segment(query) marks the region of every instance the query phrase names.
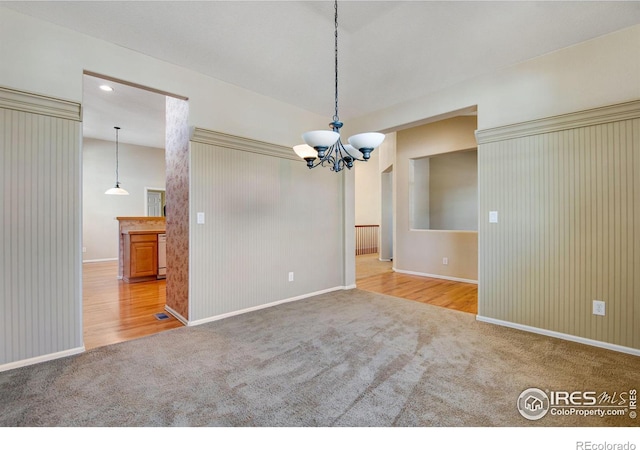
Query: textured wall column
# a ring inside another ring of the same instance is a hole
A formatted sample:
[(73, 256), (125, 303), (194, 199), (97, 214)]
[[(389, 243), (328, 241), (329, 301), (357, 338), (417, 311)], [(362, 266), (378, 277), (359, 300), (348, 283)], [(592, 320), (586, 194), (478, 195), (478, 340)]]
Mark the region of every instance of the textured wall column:
[(185, 320), (189, 318), (189, 171), (189, 134), (188, 119), (189, 111), (188, 102), (180, 99), (166, 97), (166, 198), (167, 208), (166, 223), (167, 245), (167, 279), (166, 306), (169, 311)]

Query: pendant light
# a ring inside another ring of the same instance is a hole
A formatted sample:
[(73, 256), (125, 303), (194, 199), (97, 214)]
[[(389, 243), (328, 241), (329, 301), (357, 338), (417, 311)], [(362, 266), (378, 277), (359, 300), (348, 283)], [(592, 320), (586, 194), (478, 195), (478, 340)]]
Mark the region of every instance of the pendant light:
[(116, 181), (115, 186), (105, 191), (105, 194), (110, 195), (129, 195), (128, 191), (120, 187), (119, 179), (118, 166), (119, 159), (118, 148), (118, 132), (121, 127), (113, 127), (116, 131)]
[(354, 161), (365, 161), (369, 160), (371, 152), (381, 144), (385, 137), (382, 133), (371, 132), (354, 135), (348, 139), (349, 144), (343, 145), (340, 139), (340, 129), (344, 124), (339, 120), (338, 109), (338, 9), (337, 0), (334, 1), (334, 28), (335, 43), (334, 47), (335, 63), (335, 112), (332, 121), (329, 125), (332, 130), (318, 130), (305, 133), (301, 136), (306, 143), (292, 147), (296, 154), (307, 162), (307, 166), (311, 169), (316, 167), (328, 165), (332, 171), (339, 172), (345, 167), (352, 169)]

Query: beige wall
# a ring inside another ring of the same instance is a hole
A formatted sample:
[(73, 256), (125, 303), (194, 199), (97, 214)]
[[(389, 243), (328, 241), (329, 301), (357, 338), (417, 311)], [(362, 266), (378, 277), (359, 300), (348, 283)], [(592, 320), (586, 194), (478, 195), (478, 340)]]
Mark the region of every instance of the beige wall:
[(380, 237), (379, 258), (388, 261), (393, 259), (393, 249), (395, 245), (395, 206), (394, 195), (396, 182), (393, 171), (396, 155), (396, 148), (397, 134), (392, 132), (387, 134), (384, 141), (378, 150), (379, 159), (378, 164), (381, 182), (381, 190), (380, 201), (381, 205), (380, 218)]
[[(197, 129), (190, 145), (191, 186), (190, 207), (193, 216), (199, 212), (205, 213), (205, 224), (190, 220), (190, 322), (199, 323), (271, 303), (304, 296), (310, 293), (336, 289), (354, 281), (344, 279), (344, 264), (345, 246), (349, 245), (352, 258), (355, 253), (353, 243), (344, 243), (342, 238), (347, 221), (353, 235), (353, 220), (345, 221), (342, 196), (344, 176), (353, 173), (346, 170), (339, 174), (320, 168), (311, 170), (287, 148), (282, 148), (255, 141), (240, 140)], [(289, 272), (293, 272), (293, 281), (289, 281)], [(348, 208), (353, 215), (353, 204)]]
[(83, 254), (83, 260), (118, 259), (118, 222), (114, 219), (119, 216), (146, 216), (145, 205), (145, 188), (165, 188), (165, 153), (162, 149), (119, 143), (119, 177), (122, 187), (129, 192), (129, 196), (110, 196), (103, 193), (115, 184), (115, 134), (113, 142), (87, 138), (83, 139), (83, 237), (82, 246), (87, 250)]
[[(477, 280), (478, 261), (477, 232), (458, 231), (420, 230), (412, 229), (410, 223), (410, 165), (412, 159), (476, 148), (475, 132), (476, 128), (476, 116), (462, 116), (404, 130), (397, 132), (395, 176), (397, 180), (395, 186), (396, 219), (394, 257), (394, 269), (398, 271), (473, 281)], [(442, 263), (444, 257), (448, 258), (448, 266)]]
[(364, 130), (393, 131), (406, 128), (412, 124), (429, 121), (452, 112), (477, 106), (479, 130), (608, 105), (640, 98), (640, 85), (638, 78), (640, 67), (640, 24), (632, 27), (594, 39), (494, 72), (456, 84), (427, 96), (417, 98), (371, 114), (349, 120), (347, 132), (352, 134)]
[(431, 166), (429, 157), (410, 159), (409, 164), (409, 195), (408, 199), (409, 205), (409, 229), (422, 229), (427, 230), (431, 228), (430, 219), (430, 184)]
[(326, 124), (327, 118), (181, 67), (161, 61), (110, 43), (0, 7), (0, 85), (59, 98), (82, 102), (83, 71), (88, 71), (189, 98), (189, 125), (202, 127), (230, 134), (288, 146), (299, 144), (301, 131), (317, 128)]
[(379, 169), (380, 150), (376, 149), (371, 155), (370, 161), (364, 162), (355, 162), (353, 170), (355, 173), (355, 221), (356, 225), (380, 225), (381, 204), (380, 201), (381, 183)]
[(471, 150), (445, 154), (430, 158), (429, 193), (428, 211), (429, 215), (429, 228), (436, 230), (454, 230), (477, 231), (478, 227), (478, 219), (477, 150)]

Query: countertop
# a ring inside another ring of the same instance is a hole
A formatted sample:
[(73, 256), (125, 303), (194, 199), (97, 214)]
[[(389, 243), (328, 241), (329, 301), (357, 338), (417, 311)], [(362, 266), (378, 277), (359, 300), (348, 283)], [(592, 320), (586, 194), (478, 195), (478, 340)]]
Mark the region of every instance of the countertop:
[(167, 230), (161, 229), (152, 229), (146, 230), (127, 230), (122, 232), (123, 235), (130, 234), (128, 235), (151, 234), (165, 234)]
[(133, 217), (116, 217), (116, 220), (123, 221), (129, 220), (142, 221), (159, 221), (166, 220), (166, 218), (165, 217), (157, 216), (155, 217), (153, 216), (135, 217), (131, 216)]

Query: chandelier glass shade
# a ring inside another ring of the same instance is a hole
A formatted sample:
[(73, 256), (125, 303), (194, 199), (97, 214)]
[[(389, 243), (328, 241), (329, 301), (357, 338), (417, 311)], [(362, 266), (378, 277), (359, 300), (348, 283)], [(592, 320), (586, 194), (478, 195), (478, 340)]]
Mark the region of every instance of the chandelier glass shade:
[(335, 63), (335, 113), (330, 124), (331, 130), (318, 130), (306, 132), (301, 136), (305, 143), (293, 147), (296, 154), (307, 162), (307, 166), (311, 169), (320, 166), (328, 166), (333, 171), (338, 172), (345, 168), (351, 169), (355, 161), (366, 161), (370, 159), (371, 152), (383, 142), (385, 135), (381, 133), (372, 132), (357, 134), (348, 139), (349, 144), (342, 144), (340, 137), (340, 129), (344, 124), (339, 120), (338, 107), (338, 9), (337, 0), (334, 1), (334, 29), (335, 43), (334, 47)]
[(128, 191), (120, 187), (119, 178), (118, 165), (119, 161), (118, 146), (118, 132), (121, 127), (113, 127), (116, 131), (116, 181), (115, 186), (105, 191), (105, 194), (110, 195), (129, 195)]

